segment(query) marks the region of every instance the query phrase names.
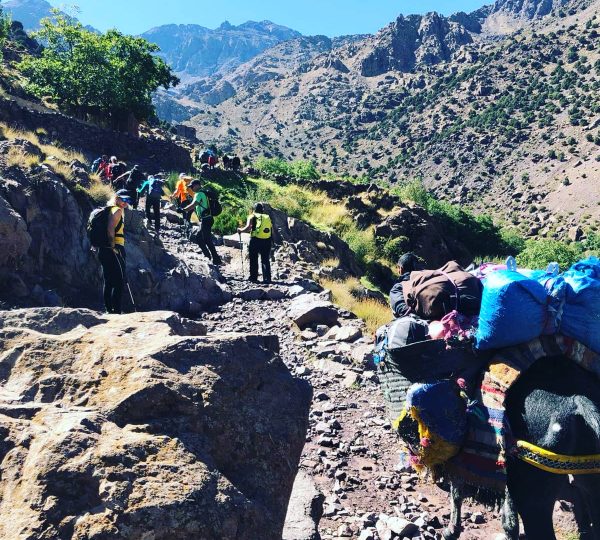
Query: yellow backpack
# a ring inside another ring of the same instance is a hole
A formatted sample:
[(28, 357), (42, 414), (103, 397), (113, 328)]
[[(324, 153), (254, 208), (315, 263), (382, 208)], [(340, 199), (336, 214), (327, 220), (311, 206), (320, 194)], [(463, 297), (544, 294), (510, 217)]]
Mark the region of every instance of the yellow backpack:
[(262, 239), (266, 239), (271, 238), (272, 234), (272, 224), (270, 216), (266, 214), (255, 213), (253, 216), (256, 220), (256, 225), (253, 230), (251, 234), (252, 237)]

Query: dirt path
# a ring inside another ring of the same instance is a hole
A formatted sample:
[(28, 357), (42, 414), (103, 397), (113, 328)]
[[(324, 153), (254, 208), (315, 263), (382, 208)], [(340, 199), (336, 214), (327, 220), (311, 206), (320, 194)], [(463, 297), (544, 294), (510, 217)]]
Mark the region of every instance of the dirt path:
[[(293, 300), (285, 296), (302, 276), (294, 276), (294, 268), (280, 263), (279, 272), (290, 276), (269, 286), (261, 287), (242, 280), (241, 256), (238, 249), (218, 247), (226, 264), (220, 269), (234, 297), (232, 301), (202, 318), (210, 331), (240, 331), (275, 334), (279, 337), (282, 358), (292, 373), (311, 382), (314, 394), (310, 415), (310, 427), (300, 464), (301, 469), (310, 477), (325, 497), (324, 514), (319, 527), (321, 538), (325, 540), (356, 538), (364, 540), (381, 538), (374, 533), (380, 514), (401, 517), (417, 525), (419, 530), (405, 536), (415, 538), (441, 538), (441, 529), (448, 521), (449, 504), (445, 492), (423, 481), (415, 474), (399, 468), (400, 444), (388, 421), (376, 374), (364, 365), (352, 363), (352, 354), (372, 341), (370, 337), (363, 337), (350, 346), (347, 354), (328, 353), (328, 343), (318, 339), (305, 341), (292, 329), (288, 313)], [(493, 539), (501, 530), (498, 513), (468, 501), (463, 507), (465, 532), (461, 538), (468, 540)], [(261, 288), (278, 300), (245, 300), (240, 297)], [(571, 528), (569, 513), (559, 509), (556, 518), (567, 531)], [(178, 235), (169, 233), (164, 240), (169, 247), (181, 246)], [(201, 252), (196, 246), (189, 246), (190, 252)]]

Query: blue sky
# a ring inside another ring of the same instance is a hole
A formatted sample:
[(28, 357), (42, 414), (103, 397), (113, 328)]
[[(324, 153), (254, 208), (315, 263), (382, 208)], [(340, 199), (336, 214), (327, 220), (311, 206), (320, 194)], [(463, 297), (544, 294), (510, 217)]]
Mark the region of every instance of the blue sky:
[(170, 23), (194, 23), (214, 29), (226, 20), (233, 24), (239, 24), (248, 20), (269, 20), (292, 28), (306, 35), (323, 34), (331, 37), (346, 34), (373, 33), (395, 19), (399, 14), (422, 13), (433, 10), (446, 14), (462, 11), (472, 11), (493, 0), (422, 0), (416, 3), (405, 0), (190, 0), (64, 0), (48, 0), (55, 6), (63, 8), (77, 3), (80, 10), (79, 19), (85, 24), (89, 24), (101, 30), (115, 27), (126, 33), (137, 34), (155, 26)]

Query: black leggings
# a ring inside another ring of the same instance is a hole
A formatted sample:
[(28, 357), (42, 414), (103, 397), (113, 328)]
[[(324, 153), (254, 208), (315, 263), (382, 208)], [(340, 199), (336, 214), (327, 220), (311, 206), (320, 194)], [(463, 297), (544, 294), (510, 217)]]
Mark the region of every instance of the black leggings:
[(125, 251), (123, 246), (116, 246), (118, 253), (110, 248), (99, 248), (99, 258), (102, 266), (104, 279), (104, 287), (103, 292), (105, 307), (108, 313), (122, 313), (122, 295), (125, 282)]
[(271, 279), (270, 254), (272, 241), (271, 238), (267, 239), (263, 239), (252, 237), (249, 244), (250, 276), (250, 280), (255, 281), (258, 279), (258, 260), (260, 254), (262, 275), (264, 283), (269, 283)]
[(156, 232), (159, 232), (160, 228), (160, 199), (154, 198), (147, 194), (145, 205), (145, 209), (146, 217), (150, 223), (152, 220), (152, 214), (154, 214), (154, 227)]
[(203, 253), (207, 258), (211, 259), (214, 264), (221, 264), (221, 260), (214, 245), (212, 237), (212, 227), (214, 223), (214, 218), (211, 216), (200, 219), (200, 233), (197, 237), (197, 242)]

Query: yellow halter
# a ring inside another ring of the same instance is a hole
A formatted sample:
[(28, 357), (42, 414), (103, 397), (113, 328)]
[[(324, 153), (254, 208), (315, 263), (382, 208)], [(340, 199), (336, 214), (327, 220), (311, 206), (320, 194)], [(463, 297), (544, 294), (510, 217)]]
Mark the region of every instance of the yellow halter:
[(524, 441), (519, 440), (517, 443), (517, 456), (522, 460), (529, 464), (547, 472), (558, 474), (570, 474), (574, 475), (589, 474), (600, 474), (600, 454), (584, 456), (568, 456), (557, 454)]

